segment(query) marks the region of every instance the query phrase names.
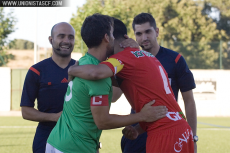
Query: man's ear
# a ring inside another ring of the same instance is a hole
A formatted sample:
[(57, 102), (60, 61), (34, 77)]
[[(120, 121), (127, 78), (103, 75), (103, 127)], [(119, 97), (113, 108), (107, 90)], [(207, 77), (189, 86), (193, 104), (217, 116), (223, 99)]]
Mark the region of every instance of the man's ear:
[(110, 40), (108, 35), (107, 32), (104, 36), (105, 41), (108, 43), (109, 43), (109, 39)]
[(52, 43), (53, 39), (50, 35), (48, 38), (50, 43), (51, 45)]
[(156, 28), (155, 32), (156, 30), (156, 37), (160, 36), (159, 35), (159, 28)]

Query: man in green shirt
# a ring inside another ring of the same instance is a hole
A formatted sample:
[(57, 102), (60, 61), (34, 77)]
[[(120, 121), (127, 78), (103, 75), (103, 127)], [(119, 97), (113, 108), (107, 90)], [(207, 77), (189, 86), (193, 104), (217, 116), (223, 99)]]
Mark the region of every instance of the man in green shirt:
[[(109, 114), (109, 110), (112, 97), (112, 90), (111, 79), (107, 78), (95, 81), (85, 80), (77, 77), (70, 81), (64, 100), (63, 112), (56, 125), (52, 131), (48, 139), (46, 149), (46, 153), (96, 153), (98, 149), (99, 140), (102, 130), (122, 127), (128, 125), (138, 122), (151, 122), (156, 120), (156, 116), (151, 115), (159, 111), (159, 115), (157, 119), (164, 117), (167, 112), (167, 108), (164, 106), (160, 106), (156, 109), (151, 106), (154, 102), (151, 102), (145, 105), (140, 113), (123, 116)], [(79, 60), (79, 65), (93, 64), (97, 65), (113, 53), (113, 44), (114, 40), (113, 33), (113, 19), (108, 16), (97, 14), (87, 17), (84, 22), (81, 31), (82, 37), (88, 48), (88, 53)]]

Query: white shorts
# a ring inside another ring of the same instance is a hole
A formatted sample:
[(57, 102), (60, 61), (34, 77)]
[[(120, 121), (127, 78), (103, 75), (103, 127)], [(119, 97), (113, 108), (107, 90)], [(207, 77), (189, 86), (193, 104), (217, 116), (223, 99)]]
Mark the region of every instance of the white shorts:
[(46, 145), (46, 149), (45, 153), (64, 153), (55, 148), (51, 145), (48, 143)]

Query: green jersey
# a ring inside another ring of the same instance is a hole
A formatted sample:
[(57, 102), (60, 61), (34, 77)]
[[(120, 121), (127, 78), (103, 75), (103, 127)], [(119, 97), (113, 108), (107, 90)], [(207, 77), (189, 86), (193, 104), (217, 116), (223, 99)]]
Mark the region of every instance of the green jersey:
[[(91, 97), (95, 96), (104, 95), (108, 95), (109, 107), (112, 99), (112, 92), (111, 79), (109, 78), (98, 80), (97, 81), (85, 80), (77, 77), (72, 80), (74, 81), (69, 82), (68, 88), (65, 96), (63, 110), (62, 114), (58, 121), (56, 125), (49, 136), (47, 142), (54, 147), (59, 150), (66, 153), (96, 153), (98, 148), (99, 140), (102, 130), (99, 130), (96, 125), (93, 118), (90, 107)], [(79, 65), (91, 64), (97, 65), (101, 62), (91, 55), (87, 53), (86, 55), (79, 60)]]

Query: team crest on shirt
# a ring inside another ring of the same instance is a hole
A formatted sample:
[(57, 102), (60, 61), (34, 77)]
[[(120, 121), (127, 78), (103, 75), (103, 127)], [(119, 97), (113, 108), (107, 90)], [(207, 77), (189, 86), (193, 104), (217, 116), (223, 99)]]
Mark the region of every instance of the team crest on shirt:
[(148, 57), (155, 57), (155, 56), (148, 52), (141, 50), (139, 51), (131, 51), (131, 52), (134, 56), (138, 58), (141, 57), (147, 56)]

